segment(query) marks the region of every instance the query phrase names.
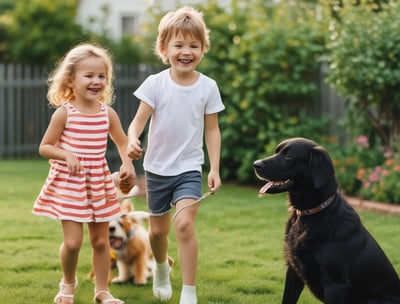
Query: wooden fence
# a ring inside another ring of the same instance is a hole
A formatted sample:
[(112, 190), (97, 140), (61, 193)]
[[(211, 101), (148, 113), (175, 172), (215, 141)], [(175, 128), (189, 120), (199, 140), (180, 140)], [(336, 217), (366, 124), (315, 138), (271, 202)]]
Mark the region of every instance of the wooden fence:
[[(0, 158), (37, 157), (40, 140), (48, 124), (53, 109), (48, 106), (46, 98), (47, 89), (46, 82), (49, 70), (45, 67), (16, 65), (10, 64), (0, 64)], [(124, 128), (126, 130), (138, 105), (132, 93), (147, 76), (155, 71), (152, 67), (143, 65), (133, 66), (115, 65), (115, 87), (116, 101), (113, 106), (119, 115)], [(323, 78), (327, 71), (327, 64), (323, 62), (320, 66), (317, 77), (317, 84), (319, 88), (319, 94), (312, 106), (313, 113), (329, 113), (333, 119), (328, 133), (338, 136), (339, 132), (338, 120), (343, 116), (343, 103), (329, 87), (324, 83)], [(118, 159), (116, 150), (111, 144), (107, 152), (110, 163)]]

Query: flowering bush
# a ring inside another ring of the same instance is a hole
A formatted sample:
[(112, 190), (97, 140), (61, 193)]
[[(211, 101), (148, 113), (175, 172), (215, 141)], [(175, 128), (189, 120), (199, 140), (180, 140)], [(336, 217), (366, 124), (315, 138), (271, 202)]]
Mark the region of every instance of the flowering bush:
[(359, 193), (363, 199), (391, 203), (400, 204), (400, 156), (397, 154), (385, 153), (386, 158), (383, 165), (372, 168), (360, 168), (357, 172), (357, 178), (361, 183)]
[(333, 163), (336, 171), (336, 175), (339, 183), (340, 190), (345, 192), (346, 194), (351, 195), (357, 193), (360, 187), (360, 181), (356, 177), (355, 173), (362, 165), (358, 158), (350, 156), (343, 158), (337, 158), (333, 159)]
[(360, 168), (369, 168), (381, 163), (384, 159), (381, 150), (377, 149), (371, 149), (368, 139), (365, 135), (357, 137), (353, 144), (349, 144), (338, 149), (333, 147), (328, 150), (330, 150), (337, 177), (341, 191), (343, 191), (348, 195), (358, 195), (362, 185), (361, 180), (357, 178), (357, 173)]
[(332, 149), (331, 153), (341, 191), (343, 191), (348, 195), (356, 195), (366, 200), (396, 204), (400, 204), (400, 154), (396, 153), (386, 152), (380, 148), (372, 148), (366, 136), (362, 135), (357, 137), (353, 144), (348, 145), (339, 149)]

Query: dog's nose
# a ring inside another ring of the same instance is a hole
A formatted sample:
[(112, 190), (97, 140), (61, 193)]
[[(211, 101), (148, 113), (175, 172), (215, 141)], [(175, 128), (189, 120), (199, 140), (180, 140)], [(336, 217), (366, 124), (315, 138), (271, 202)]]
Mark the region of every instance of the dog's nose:
[(254, 167), (257, 168), (261, 168), (262, 166), (262, 160), (256, 160), (253, 164)]
[(115, 231), (115, 227), (111, 226), (110, 228), (109, 226), (109, 232), (113, 233)]

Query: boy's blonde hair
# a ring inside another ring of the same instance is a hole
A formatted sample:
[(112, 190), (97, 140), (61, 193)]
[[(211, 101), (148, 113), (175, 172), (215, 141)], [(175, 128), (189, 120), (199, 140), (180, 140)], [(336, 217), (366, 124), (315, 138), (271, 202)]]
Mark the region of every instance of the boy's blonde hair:
[(156, 55), (162, 59), (163, 63), (168, 64), (168, 59), (162, 54), (161, 50), (166, 48), (168, 43), (172, 37), (180, 35), (193, 37), (201, 42), (202, 50), (203, 54), (207, 52), (210, 46), (209, 33), (209, 29), (207, 28), (203, 19), (203, 14), (192, 7), (185, 6), (175, 11), (167, 13), (161, 20), (158, 27), (158, 33), (155, 50)]
[(92, 57), (100, 58), (104, 63), (106, 67), (106, 85), (102, 94), (99, 98), (99, 102), (103, 104), (111, 104), (113, 101), (113, 87), (112, 83), (113, 79), (113, 69), (111, 55), (106, 49), (93, 43), (82, 43), (72, 48), (58, 63), (56, 67), (49, 77), (47, 82), (49, 86), (47, 97), (50, 105), (57, 107), (75, 98), (72, 88), (69, 85), (70, 81), (75, 75), (77, 65), (83, 60)]

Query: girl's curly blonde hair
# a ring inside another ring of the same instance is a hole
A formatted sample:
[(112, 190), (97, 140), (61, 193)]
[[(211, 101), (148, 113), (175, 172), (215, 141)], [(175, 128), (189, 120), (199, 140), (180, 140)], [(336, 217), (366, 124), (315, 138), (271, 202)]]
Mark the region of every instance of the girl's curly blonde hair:
[(112, 83), (113, 79), (113, 67), (111, 54), (104, 48), (93, 43), (82, 43), (74, 47), (57, 63), (56, 67), (50, 75), (47, 81), (49, 87), (47, 97), (50, 105), (57, 107), (74, 99), (75, 97), (72, 89), (69, 85), (70, 80), (74, 77), (77, 65), (83, 60), (92, 57), (100, 58), (104, 63), (106, 67), (106, 85), (102, 94), (99, 98), (100, 103), (108, 105), (112, 103), (114, 98), (113, 93), (114, 91)]
[(181, 35), (185, 37), (190, 36), (197, 39), (201, 42), (203, 55), (209, 50), (210, 46), (209, 34), (210, 30), (207, 28), (203, 18), (203, 14), (190, 6), (183, 6), (183, 7), (173, 12), (167, 13), (161, 20), (158, 27), (158, 34), (155, 49), (155, 54), (161, 59), (164, 64), (168, 64), (168, 59), (163, 55), (162, 50), (166, 48), (168, 43), (172, 37)]

